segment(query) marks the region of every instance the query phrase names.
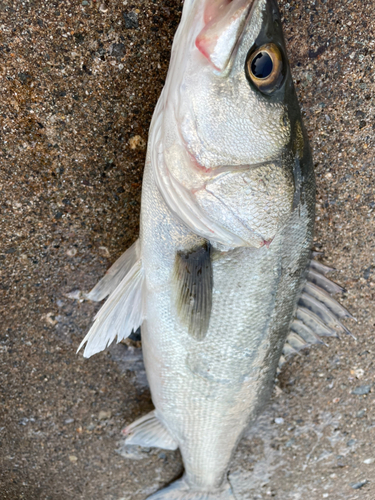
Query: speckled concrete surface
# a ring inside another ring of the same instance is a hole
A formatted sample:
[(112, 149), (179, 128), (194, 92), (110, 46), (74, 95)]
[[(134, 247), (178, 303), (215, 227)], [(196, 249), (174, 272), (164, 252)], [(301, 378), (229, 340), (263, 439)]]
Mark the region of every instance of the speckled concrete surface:
[[(121, 428), (152, 408), (136, 341), (87, 360), (74, 353), (98, 306), (66, 297), (67, 292), (90, 289), (110, 265), (137, 236), (142, 173), (149, 122), (167, 70), (171, 42), (182, 9), (179, 0), (97, 1), (0, 1), (0, 6), (1, 99), (0, 106), (0, 227), (1, 311), (0, 344), (0, 500), (29, 499), (140, 500), (181, 474), (179, 453), (135, 450), (125, 458), (118, 453)], [(323, 261), (338, 268), (332, 277), (347, 289), (342, 301), (359, 321), (348, 323), (356, 337), (329, 341), (327, 347), (315, 348), (290, 361), (283, 369), (274, 398), (258, 424), (241, 443), (231, 470), (231, 480), (239, 500), (275, 498), (280, 500), (375, 499), (375, 349), (374, 340), (375, 234), (374, 119), (375, 80), (374, 53), (375, 22), (372, 1), (295, 0), (281, 3), (290, 60), (313, 149), (318, 185), (318, 204), (315, 248), (321, 251)]]

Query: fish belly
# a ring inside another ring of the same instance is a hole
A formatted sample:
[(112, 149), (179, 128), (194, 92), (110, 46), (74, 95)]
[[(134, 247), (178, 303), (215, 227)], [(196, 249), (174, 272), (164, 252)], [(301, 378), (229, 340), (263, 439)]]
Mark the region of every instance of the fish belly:
[(145, 366), (157, 415), (177, 441), (184, 461), (186, 478), (191, 487), (210, 491), (220, 487), (225, 480), (231, 458), (245, 429), (256, 417), (269, 399), (278, 362), (290, 325), (308, 261), (312, 234), (311, 213), (302, 207), (294, 211), (288, 224), (275, 238), (269, 249), (238, 248), (227, 252), (214, 252), (212, 259), (213, 275), (212, 309), (208, 331), (204, 340), (198, 341), (189, 335), (187, 327), (180, 322), (175, 304), (176, 292), (173, 272), (176, 253), (184, 249), (189, 250), (202, 243), (202, 239), (192, 233), (172, 215), (156, 188), (150, 166), (147, 161), (144, 177), (142, 201), (141, 230), (142, 257), (146, 280), (145, 294), (146, 320), (141, 328)]

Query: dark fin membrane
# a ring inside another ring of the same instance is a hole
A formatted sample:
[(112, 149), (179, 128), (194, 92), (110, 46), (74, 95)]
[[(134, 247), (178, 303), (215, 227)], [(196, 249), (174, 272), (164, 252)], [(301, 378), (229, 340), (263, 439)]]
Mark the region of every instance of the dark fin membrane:
[(314, 269), (310, 268), (307, 274), (307, 280), (312, 283), (325, 290), (330, 294), (343, 293), (344, 289)]
[(332, 294), (341, 293), (345, 290), (340, 286), (328, 279), (325, 275), (333, 269), (324, 265), (317, 261), (312, 260), (307, 271), (306, 282), (299, 299), (294, 319), (291, 325), (291, 331), (287, 338), (280, 358), (278, 372), (288, 357), (311, 345), (324, 343), (320, 337), (339, 337), (339, 333), (346, 333), (351, 334), (347, 327), (342, 324), (340, 319), (345, 318), (354, 318), (351, 314), (330, 295)]
[(177, 308), (181, 321), (188, 326), (188, 333), (197, 340), (202, 340), (205, 338), (209, 324), (212, 306), (212, 293), (213, 279), (211, 257), (211, 246), (208, 242), (190, 252), (178, 252), (176, 256), (174, 272), (175, 283), (177, 288), (176, 301)]

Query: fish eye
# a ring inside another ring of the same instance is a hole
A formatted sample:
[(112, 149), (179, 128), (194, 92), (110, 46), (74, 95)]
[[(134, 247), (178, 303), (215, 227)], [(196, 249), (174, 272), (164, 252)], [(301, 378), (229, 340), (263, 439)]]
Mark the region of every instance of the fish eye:
[(270, 43), (257, 48), (255, 51), (251, 51), (247, 61), (247, 71), (248, 77), (255, 86), (262, 92), (268, 94), (274, 91), (281, 84), (283, 77), (282, 71), (283, 69), (283, 60), (281, 52), (277, 45)]

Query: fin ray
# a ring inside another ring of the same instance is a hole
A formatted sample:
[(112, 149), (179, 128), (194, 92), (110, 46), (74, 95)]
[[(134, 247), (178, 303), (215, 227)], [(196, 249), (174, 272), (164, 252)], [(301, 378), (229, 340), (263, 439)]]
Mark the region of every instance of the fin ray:
[(84, 357), (89, 357), (103, 350), (117, 338), (117, 343), (130, 335), (132, 331), (136, 331), (143, 321), (144, 317), (142, 294), (144, 276), (141, 259), (139, 259), (116, 288), (96, 315), (93, 325), (79, 346), (78, 351), (87, 342), (84, 353)]
[(297, 319), (295, 319), (292, 323), (291, 327), (291, 331), (293, 331), (298, 335), (310, 345), (317, 344), (322, 344), (323, 342), (320, 338), (314, 331), (301, 321)]
[(325, 275), (330, 272), (335, 270), (336, 269), (327, 266), (316, 260), (312, 259), (310, 262), (310, 269), (311, 269), (321, 274)]
[(340, 286), (327, 278), (322, 274), (310, 268), (307, 274), (307, 280), (318, 286), (326, 291), (331, 294), (341, 293), (345, 290)]
[(140, 252), (140, 243), (138, 239), (122, 254), (108, 270), (104, 276), (86, 296), (87, 300), (97, 301), (101, 301), (114, 291), (139, 258)]
[(211, 247), (209, 243), (205, 243), (194, 250), (187, 252), (178, 252), (175, 259), (174, 278), (175, 285), (177, 289), (176, 298), (176, 304), (179, 316), (183, 323), (187, 325), (189, 334), (197, 340), (203, 340), (208, 330), (212, 305), (212, 292), (213, 282), (211, 256)]
[(317, 334), (317, 335), (325, 337), (337, 337), (337, 333), (326, 325), (313, 313), (309, 310), (301, 306), (298, 306), (296, 312), (296, 318), (303, 322), (307, 326)]
[(309, 346), (310, 344), (302, 339), (299, 335), (292, 331), (288, 336), (287, 339), (288, 344), (296, 351), (298, 352), (303, 349)]
[(184, 478), (174, 482), (169, 486), (155, 493), (146, 499), (149, 500), (235, 500), (235, 497), (228, 481), (222, 490), (210, 492), (196, 489), (190, 489)]
[(353, 318), (353, 316), (327, 292), (313, 283), (307, 282), (304, 288), (304, 292), (310, 295), (324, 304), (330, 309), (333, 314), (340, 318)]
[(299, 351), (297, 351), (287, 342), (285, 342), (282, 352), (285, 358), (286, 358), (297, 353)]
[(326, 305), (308, 294), (304, 292), (300, 296), (299, 304), (309, 310), (317, 316), (325, 324), (330, 328), (341, 333), (345, 332), (349, 333), (349, 331), (326, 306)]
[(345, 291), (342, 287), (327, 278), (325, 275), (333, 269), (315, 260), (311, 260), (307, 270), (306, 281), (299, 298), (295, 314), (295, 317), (290, 326), (290, 332), (286, 340), (279, 362), (278, 372), (286, 360), (286, 358), (311, 345), (324, 343), (320, 337), (338, 337), (338, 333), (346, 332), (351, 335), (351, 333), (346, 326), (341, 323), (340, 318), (354, 318), (349, 312), (330, 295)]
[(137, 445), (145, 447), (155, 447), (170, 450), (175, 450), (178, 448), (178, 444), (166, 428), (157, 417), (155, 411), (155, 410), (137, 420), (131, 424), (122, 431), (126, 436), (125, 443), (127, 445)]

